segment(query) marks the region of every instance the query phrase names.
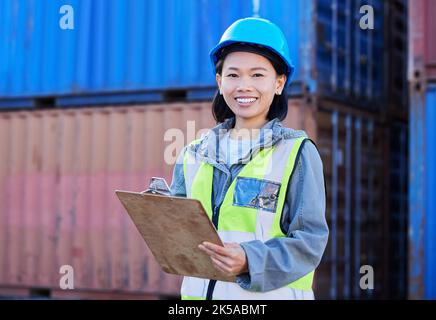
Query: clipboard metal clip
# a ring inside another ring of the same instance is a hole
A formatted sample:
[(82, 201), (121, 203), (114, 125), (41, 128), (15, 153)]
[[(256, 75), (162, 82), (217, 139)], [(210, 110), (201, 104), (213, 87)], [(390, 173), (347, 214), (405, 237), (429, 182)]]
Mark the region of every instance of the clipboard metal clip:
[(164, 195), (168, 196), (172, 195), (169, 187), (165, 179), (160, 177), (151, 177), (149, 187), (145, 190), (141, 192), (141, 194), (145, 194), (147, 193)]

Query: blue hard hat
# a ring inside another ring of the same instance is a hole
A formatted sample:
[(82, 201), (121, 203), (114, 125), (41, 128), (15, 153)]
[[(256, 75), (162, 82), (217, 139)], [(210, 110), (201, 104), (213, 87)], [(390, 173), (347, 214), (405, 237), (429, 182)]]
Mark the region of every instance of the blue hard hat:
[(220, 58), (221, 49), (236, 43), (245, 43), (260, 46), (270, 50), (282, 59), (286, 66), (286, 71), (285, 73), (287, 77), (286, 85), (288, 85), (295, 69), (289, 54), (289, 48), (285, 36), (278, 26), (268, 20), (260, 18), (245, 18), (236, 21), (224, 32), (219, 42), (210, 52), (210, 56), (214, 70), (216, 64)]

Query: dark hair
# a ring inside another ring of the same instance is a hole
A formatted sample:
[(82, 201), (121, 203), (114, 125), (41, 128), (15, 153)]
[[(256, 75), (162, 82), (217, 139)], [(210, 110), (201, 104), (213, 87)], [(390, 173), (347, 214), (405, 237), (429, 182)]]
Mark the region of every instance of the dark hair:
[[(253, 46), (245, 44), (236, 44), (223, 48), (220, 57), (215, 66), (216, 73), (221, 75), (225, 57), (231, 52), (240, 51), (245, 51), (259, 54), (265, 57), (270, 61), (278, 75), (282, 75), (286, 74), (286, 64), (273, 52), (265, 48), (259, 48), (259, 46)], [(270, 120), (277, 118), (281, 121), (286, 118), (288, 110), (288, 99), (285, 88), (280, 95), (275, 95), (271, 104), (267, 115), (267, 119)], [(225, 101), (223, 96), (217, 91), (212, 103), (212, 110), (213, 116), (217, 123), (223, 122), (229, 118), (236, 117)]]

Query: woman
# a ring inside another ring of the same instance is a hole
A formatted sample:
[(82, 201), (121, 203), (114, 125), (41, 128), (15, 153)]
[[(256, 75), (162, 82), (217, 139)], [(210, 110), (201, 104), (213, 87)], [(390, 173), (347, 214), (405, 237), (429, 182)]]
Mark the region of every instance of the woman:
[(320, 261), (328, 240), (328, 229), (325, 218), (325, 194), (322, 163), (316, 148), (304, 132), (282, 127), (280, 122), (287, 116), (287, 99), (285, 89), (294, 70), (285, 38), (280, 29), (268, 20), (256, 18), (247, 18), (236, 21), (226, 30), (217, 46), (210, 53), (219, 89), (213, 101), (213, 114), (218, 124), (209, 133), (185, 147), (180, 154), (174, 170), (171, 188), (172, 195), (195, 198), (201, 201), (224, 243), (224, 247), (205, 242), (198, 247), (210, 257), (215, 268), (228, 275), (237, 277), (236, 283), (185, 277), (181, 289), (182, 299), (314, 299), (312, 288), (314, 271)]

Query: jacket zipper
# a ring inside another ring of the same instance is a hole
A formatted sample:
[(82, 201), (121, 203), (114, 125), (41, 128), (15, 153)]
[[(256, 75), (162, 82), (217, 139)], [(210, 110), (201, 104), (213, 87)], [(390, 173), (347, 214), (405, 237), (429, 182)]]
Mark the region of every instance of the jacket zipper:
[[(209, 280), (209, 282), (206, 296), (206, 300), (212, 300), (213, 294), (213, 293), (217, 280)], [(214, 211), (212, 216), (212, 220), (213, 224), (218, 231), (218, 222), (219, 212), (220, 206), (214, 208)]]

